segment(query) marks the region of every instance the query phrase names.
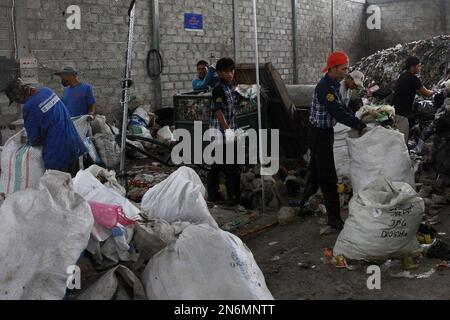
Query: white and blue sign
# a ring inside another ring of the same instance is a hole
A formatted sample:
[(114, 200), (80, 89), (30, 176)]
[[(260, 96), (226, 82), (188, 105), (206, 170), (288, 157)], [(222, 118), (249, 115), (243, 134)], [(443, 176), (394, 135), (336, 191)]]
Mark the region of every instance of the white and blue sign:
[(203, 15), (199, 14), (191, 13), (186, 13), (184, 14), (185, 24), (185, 30), (190, 31), (203, 31)]

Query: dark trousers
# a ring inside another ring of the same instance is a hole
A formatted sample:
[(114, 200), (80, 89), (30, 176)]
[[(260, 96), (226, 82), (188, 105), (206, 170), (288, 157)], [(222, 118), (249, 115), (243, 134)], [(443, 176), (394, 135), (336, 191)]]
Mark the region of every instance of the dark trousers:
[(311, 160), (309, 166), (309, 176), (306, 185), (302, 201), (304, 205), (308, 199), (317, 192), (320, 187), (324, 196), (325, 206), (327, 210), (329, 219), (340, 219), (340, 205), (339, 196), (337, 190), (337, 182), (338, 182), (334, 159), (333, 147), (334, 141), (334, 132), (333, 128), (326, 129), (310, 128), (309, 137), (309, 145), (311, 152)]
[(235, 150), (234, 155), (234, 164), (226, 164), (226, 148), (224, 144), (223, 149), (224, 159), (223, 164), (214, 163), (211, 168), (208, 174), (208, 179), (207, 183), (208, 191), (208, 201), (215, 202), (219, 200), (219, 183), (221, 171), (225, 174), (226, 184), (227, 193), (229, 198), (233, 205), (237, 205), (240, 204), (241, 191), (240, 190), (240, 178), (242, 167), (243, 165), (237, 164), (237, 160), (236, 143), (234, 146)]

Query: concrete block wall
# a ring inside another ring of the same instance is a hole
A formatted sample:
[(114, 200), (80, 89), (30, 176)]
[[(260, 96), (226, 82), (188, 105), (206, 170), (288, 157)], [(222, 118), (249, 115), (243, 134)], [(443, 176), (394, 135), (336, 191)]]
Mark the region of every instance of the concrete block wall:
[[(180, 1), (176, 0), (161, 0), (160, 4), (161, 36), (161, 52), (163, 56), (165, 67), (162, 76), (162, 86), (163, 106), (171, 106), (174, 93), (192, 91), (192, 81), (196, 73), (196, 63), (200, 60), (205, 60), (212, 64), (222, 57), (227, 56), (233, 56), (233, 11), (232, 0), (199, 1), (195, 0)], [(194, 13), (203, 15), (203, 31), (186, 31), (184, 27), (184, 13)]]
[[(331, 0), (318, 0), (314, 1), (300, 0), (298, 4), (299, 19), (298, 23), (299, 47), (299, 66), (298, 68), (300, 84), (315, 84), (323, 75), (322, 70), (325, 65), (326, 60), (332, 49), (332, 11)], [(344, 0), (335, 0), (334, 7), (334, 20), (335, 50), (341, 50), (345, 52), (349, 55), (351, 61), (356, 61), (365, 56), (367, 52), (365, 42), (365, 6), (362, 1)]]
[[(261, 63), (271, 62), (279, 72), (283, 80), (291, 84), (293, 80), (293, 52), (292, 17), (292, 7), (291, 0), (280, 0), (276, 1), (266, 0), (261, 0), (257, 2), (258, 7), (257, 11), (258, 31), (259, 57)], [(238, 13), (240, 46), (239, 44), (239, 62), (244, 63), (254, 63), (255, 50), (254, 47), (254, 34), (252, 1), (249, 0), (239, 1)]]
[(444, 34), (447, 29), (447, 33), (450, 31), (446, 28), (443, 28), (442, 19), (442, 15), (446, 15), (447, 22), (450, 18), (450, 11), (442, 11), (442, 4), (446, 1), (449, 8), (450, 0), (402, 0), (390, 2), (372, 0), (368, 2), (378, 5), (381, 10), (381, 30), (368, 30), (368, 40), (369, 52), (371, 53), (400, 44), (418, 40), (431, 38), (437, 35)]
[(364, 1), (340, 0), (335, 0), (335, 50), (341, 50), (349, 54), (350, 62), (353, 63), (368, 55), (367, 40), (367, 31), (366, 22), (367, 16), (365, 12), (366, 8)]
[[(19, 39), (19, 57), (24, 58), (37, 58), (39, 65), (38, 81), (43, 85), (51, 87), (61, 94), (62, 90), (59, 80), (53, 73), (64, 65), (73, 65), (79, 69), (81, 80), (93, 84), (98, 104), (98, 110), (111, 118), (121, 119), (121, 82), (124, 71), (127, 42), (127, 12), (130, 1), (120, 0), (16, 0), (16, 27)], [(173, 94), (191, 90), (191, 81), (196, 73), (195, 63), (201, 58), (213, 63), (223, 56), (234, 56), (233, 10), (233, 0), (186, 1), (172, 0), (160, 0), (161, 47), (165, 68), (161, 77), (162, 85), (163, 106), (171, 106)], [(391, 4), (383, 4), (382, 31), (369, 34), (365, 26), (366, 17), (364, 0), (335, 0), (335, 49), (346, 51), (353, 62), (380, 48), (389, 47), (399, 42), (428, 37), (440, 32), (441, 20), (435, 16), (439, 11), (438, 4), (443, 0), (400, 0)], [(318, 81), (327, 56), (331, 51), (331, 0), (298, 0), (298, 43), (299, 63), (297, 67), (301, 84), (312, 84)], [(272, 62), (288, 84), (293, 82), (293, 61), (292, 0), (258, 0), (259, 47), (261, 63)], [(146, 104), (154, 104), (155, 84), (146, 73), (146, 54), (152, 47), (152, 1), (138, 1), (134, 41), (133, 78), (135, 85), (131, 93), (142, 98)], [(237, 63), (254, 63), (252, 4), (250, 0), (237, 1), (237, 16), (239, 35)], [(10, 0), (3, 0), (0, 4), (0, 55), (13, 56)], [(202, 13), (204, 17), (204, 32), (189, 32), (184, 29), (184, 13)], [(81, 30), (68, 30), (66, 26), (67, 14), (63, 14), (69, 5), (79, 5), (81, 9)], [(10, 122), (11, 117), (20, 118), (20, 107), (4, 109), (4, 99), (0, 97), (0, 126)], [(9, 118), (2, 116), (8, 113)]]
[[(39, 63), (39, 82), (56, 90), (58, 94), (63, 93), (59, 77), (54, 76), (54, 72), (66, 65), (72, 65), (80, 71), (80, 80), (92, 84), (97, 101), (97, 111), (120, 120), (122, 86), (121, 83), (124, 73), (128, 31), (128, 1), (102, 0), (67, 0), (51, 1), (27, 0), (27, 30), (28, 50), (23, 55), (37, 58)], [(146, 54), (151, 47), (150, 1), (140, 1), (136, 11), (133, 64), (132, 72), (135, 83), (132, 93), (142, 98), (147, 104), (153, 100), (152, 82), (147, 75), (145, 64)], [(66, 20), (68, 16), (65, 12), (68, 6), (74, 4), (78, 5), (81, 10), (81, 30), (69, 30), (66, 26)]]
[(9, 58), (13, 58), (13, 44), (11, 16), (11, 4), (7, 1), (1, 1), (0, 4), (0, 55)]

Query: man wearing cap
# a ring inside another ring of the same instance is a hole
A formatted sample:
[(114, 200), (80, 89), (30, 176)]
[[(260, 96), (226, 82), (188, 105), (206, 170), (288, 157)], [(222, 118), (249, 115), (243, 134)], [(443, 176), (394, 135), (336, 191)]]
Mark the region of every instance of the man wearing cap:
[(327, 73), (319, 82), (315, 89), (311, 110), (310, 119), (311, 128), (308, 137), (311, 154), (311, 160), (309, 166), (309, 176), (301, 204), (302, 212), (304, 212), (305, 206), (310, 197), (317, 193), (320, 186), (324, 197), (325, 205), (328, 215), (328, 224), (333, 228), (340, 230), (343, 228), (343, 222), (340, 215), (340, 203), (337, 188), (337, 175), (334, 160), (333, 146), (334, 142), (334, 131), (333, 127), (339, 122), (350, 127), (362, 131), (367, 126), (357, 118), (354, 115), (345, 105), (344, 101), (340, 93), (340, 81), (344, 80), (348, 73), (349, 59), (345, 53), (341, 52), (334, 52), (328, 58), (327, 65), (322, 71)]
[(45, 169), (51, 169), (71, 173), (73, 177), (77, 173), (79, 166), (78, 158), (88, 152), (76, 129), (64, 104), (52, 90), (45, 87), (38, 89), (26, 84), (19, 78), (10, 82), (4, 91), (10, 101), (10, 105), (15, 102), (23, 105), (23, 111), (24, 125), (27, 136), (28, 144), (32, 146), (43, 146), (42, 155)]
[(340, 84), (340, 92), (341, 96), (343, 99), (345, 106), (349, 107), (349, 105), (353, 92), (353, 90), (357, 89), (361, 89), (364, 88), (364, 83), (363, 85), (364, 77), (363, 73), (357, 70), (355, 70), (346, 76), (346, 77)]
[(88, 114), (94, 115), (95, 105), (96, 101), (93, 93), (92, 86), (78, 81), (77, 76), (78, 72), (75, 68), (68, 66), (63, 68), (63, 70), (54, 74), (61, 77), (61, 83), (64, 87), (64, 92), (62, 100), (67, 108), (71, 117), (76, 117)]

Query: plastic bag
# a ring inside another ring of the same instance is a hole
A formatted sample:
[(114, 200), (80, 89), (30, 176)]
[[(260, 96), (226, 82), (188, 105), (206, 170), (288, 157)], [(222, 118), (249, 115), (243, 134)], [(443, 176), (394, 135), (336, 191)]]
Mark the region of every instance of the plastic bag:
[(404, 140), (404, 136), (400, 132), (377, 126), (358, 138), (347, 138), (348, 149), (351, 161), (350, 164), (350, 175), (354, 193), (358, 192), (381, 175), (388, 177), (395, 182), (404, 182), (410, 184), (414, 189), (415, 185), (415, 181), (413, 164), (410, 158), (408, 150)]
[(208, 225), (190, 225), (185, 229), (176, 242), (171, 244), (152, 258), (143, 273), (142, 278), (148, 298), (152, 300), (273, 300), (273, 296), (267, 288), (263, 274), (259, 268), (251, 252), (239, 238), (222, 230), (213, 228)]
[(105, 227), (109, 229), (113, 229), (115, 227), (120, 223), (121, 225), (125, 226), (134, 225), (135, 221), (127, 218), (123, 212), (122, 207), (117, 205), (111, 205), (97, 202), (93, 201), (89, 201), (90, 206), (94, 217), (95, 223)]
[(211, 215), (205, 200), (205, 188), (199, 176), (193, 169), (186, 167), (182, 167), (173, 173), (165, 180), (151, 188), (144, 196), (141, 205), (145, 216), (150, 219), (158, 218), (163, 219), (170, 223), (178, 221), (188, 222), (196, 224), (201, 224), (206, 223), (218, 229), (217, 223)]
[(0, 271), (0, 299), (12, 299), (17, 300), (28, 299), (37, 300), (56, 299), (61, 300), (65, 295), (69, 268), (74, 266), (87, 245), (94, 220), (88, 203), (74, 191), (70, 174), (48, 170), (40, 180), (38, 189), (30, 189), (18, 192), (9, 196), (0, 208), (0, 224), (4, 230), (0, 236), (0, 260), (2, 264)]
[(349, 216), (345, 222), (344, 228), (337, 239), (333, 252), (336, 257), (342, 255), (348, 259), (359, 260), (378, 260), (402, 257), (406, 255), (411, 255), (421, 248), (416, 237), (423, 215), (425, 208), (423, 199), (408, 184), (392, 182), (383, 177), (379, 177), (353, 197), (349, 205)]

